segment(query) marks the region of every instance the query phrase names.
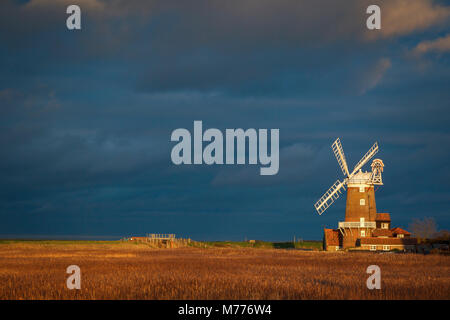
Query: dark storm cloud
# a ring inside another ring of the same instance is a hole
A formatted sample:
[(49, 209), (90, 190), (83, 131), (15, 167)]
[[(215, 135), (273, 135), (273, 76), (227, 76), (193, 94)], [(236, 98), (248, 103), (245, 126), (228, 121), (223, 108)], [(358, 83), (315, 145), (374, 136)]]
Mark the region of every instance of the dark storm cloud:
[[(436, 1), (382, 1), (383, 28), (379, 33), (368, 32), (365, 27), (367, 1), (105, 1), (85, 0), (77, 2), (82, 10), (82, 30), (73, 32), (65, 28), (65, 8), (71, 1), (32, 0), (22, 2), (2, 1), (0, 5), (0, 171), (0, 200), (1, 234), (82, 235), (118, 235), (170, 232), (206, 239), (237, 239), (248, 238), (285, 239), (295, 235), (319, 239), (323, 224), (333, 227), (342, 216), (345, 200), (341, 199), (323, 216), (316, 216), (312, 204), (341, 175), (330, 146), (335, 137), (341, 137), (350, 167), (354, 166), (376, 139), (380, 145), (380, 156), (386, 164), (385, 185), (377, 191), (378, 206), (406, 228), (412, 217), (435, 216), (440, 227), (449, 228), (449, 143), (449, 56), (441, 39), (447, 39), (450, 9)], [(192, 130), (193, 120), (203, 120), (204, 128), (280, 128), (280, 170), (278, 176), (260, 177), (257, 167), (175, 166), (170, 161), (170, 132), (181, 127)]]
[[(381, 58), (377, 56), (393, 36), (411, 33), (432, 27), (441, 28), (450, 11), (428, 1), (413, 1), (406, 7), (404, 1), (386, 2), (386, 20), (395, 20), (382, 30), (380, 39), (372, 39), (365, 26), (367, 1), (348, 1), (344, 2), (328, 1), (259, 1), (253, 0), (241, 2), (229, 1), (82, 1), (78, 3), (83, 9), (83, 30), (79, 33), (71, 33), (64, 29), (65, 7), (70, 1), (41, 1), (35, 0), (19, 6), (8, 1), (4, 3), (1, 18), (2, 39), (8, 44), (8, 56), (17, 53), (23, 56), (21, 67), (15, 64), (11, 71), (54, 73), (61, 69), (76, 70), (82, 64), (100, 62), (109, 68), (127, 64), (127, 71), (123, 72), (124, 81), (131, 81), (137, 90), (147, 92), (177, 91), (230, 92), (241, 95), (279, 94), (284, 96), (311, 91), (319, 86), (339, 92), (345, 90), (335, 81), (330, 81), (327, 76), (332, 68), (351, 80), (358, 81), (359, 75), (345, 72), (355, 67), (354, 61), (358, 60), (369, 67)], [(389, 17), (400, 13), (409, 16), (422, 15), (420, 22), (401, 22)]]

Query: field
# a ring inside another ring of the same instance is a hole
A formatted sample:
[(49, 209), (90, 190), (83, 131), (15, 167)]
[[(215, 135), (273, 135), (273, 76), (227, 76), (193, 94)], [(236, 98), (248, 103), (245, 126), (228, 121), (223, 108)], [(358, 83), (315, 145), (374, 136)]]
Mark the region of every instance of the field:
[[(162, 248), (151, 248), (146, 244), (138, 244), (115, 242), (73, 242), (55, 241), (9, 242), (0, 242), (0, 299), (450, 299), (450, 256), (438, 255), (354, 253), (335, 253), (297, 250), (269, 247), (252, 248), (224, 243), (203, 243), (188, 247), (168, 249)], [(366, 267), (375, 264), (381, 268), (382, 290), (369, 290), (366, 286)], [(81, 290), (69, 290), (66, 286), (66, 268), (70, 265), (78, 265), (81, 269)]]

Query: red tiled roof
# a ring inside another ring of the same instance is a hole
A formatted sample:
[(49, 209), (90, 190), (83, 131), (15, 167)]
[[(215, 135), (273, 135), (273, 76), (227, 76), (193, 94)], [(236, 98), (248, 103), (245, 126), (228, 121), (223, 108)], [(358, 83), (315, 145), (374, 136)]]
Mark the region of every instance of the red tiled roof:
[(388, 237), (392, 237), (393, 235), (392, 231), (387, 229), (382, 229), (378, 228), (374, 230), (372, 234), (373, 237), (383, 237), (381, 236)]
[(360, 239), (361, 246), (362, 244), (371, 245), (378, 245), (376, 244), (385, 245), (402, 245), (400, 244), (408, 245), (412, 245), (417, 243), (417, 239), (413, 238), (386, 238), (368, 237), (365, 237)]
[(376, 215), (376, 219), (374, 220), (379, 221), (391, 221), (390, 216), (390, 214), (388, 213), (377, 213)]
[(398, 234), (411, 235), (411, 233), (405, 230), (398, 227), (392, 229), (391, 230), (393, 234)]
[(334, 246), (339, 246), (339, 232), (338, 230), (330, 229), (324, 229), (325, 241), (327, 246), (331, 245)]

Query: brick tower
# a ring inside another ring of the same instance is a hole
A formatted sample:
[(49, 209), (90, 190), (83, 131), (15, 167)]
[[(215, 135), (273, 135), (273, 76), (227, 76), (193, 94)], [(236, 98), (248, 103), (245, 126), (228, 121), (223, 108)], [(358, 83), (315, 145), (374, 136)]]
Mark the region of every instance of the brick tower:
[(339, 228), (342, 233), (343, 243), (344, 248), (355, 246), (358, 238), (362, 236), (369, 236), (376, 227), (376, 207), (374, 186), (371, 182), (371, 172), (362, 172), (361, 170), (348, 180), (347, 187), (347, 195), (345, 217), (345, 221), (339, 223)]

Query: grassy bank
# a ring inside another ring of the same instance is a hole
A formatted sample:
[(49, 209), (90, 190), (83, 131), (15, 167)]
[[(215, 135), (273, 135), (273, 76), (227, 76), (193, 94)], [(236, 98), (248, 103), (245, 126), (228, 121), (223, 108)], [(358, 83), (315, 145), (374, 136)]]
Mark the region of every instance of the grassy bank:
[[(261, 241), (257, 240), (253, 242), (245, 241), (195, 241), (193, 240), (186, 246), (202, 248), (255, 248), (278, 249), (292, 249), (315, 250), (322, 250), (322, 242), (320, 241), (284, 242), (275, 242)], [(141, 246), (149, 246), (149, 244), (141, 242), (127, 241), (118, 240), (114, 241), (103, 241), (81, 240), (22, 240), (18, 239), (16, 240), (4, 239), (0, 241), (0, 245), (5, 244), (55, 245), (59, 246), (70, 245), (102, 245), (125, 246), (130, 245)]]
[[(205, 247), (228, 248), (256, 248), (279, 249), (292, 249), (315, 250), (322, 250), (322, 241), (314, 241), (290, 242), (273, 242), (261, 241), (257, 240), (253, 242), (245, 241), (240, 242), (234, 241), (220, 241), (200, 242), (196, 243)], [(193, 245), (196, 246), (196, 244)]]

